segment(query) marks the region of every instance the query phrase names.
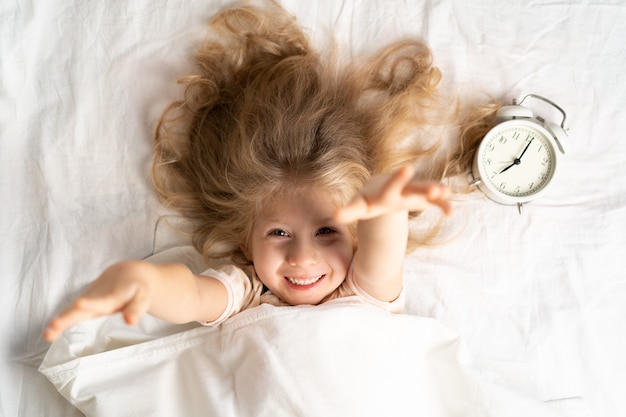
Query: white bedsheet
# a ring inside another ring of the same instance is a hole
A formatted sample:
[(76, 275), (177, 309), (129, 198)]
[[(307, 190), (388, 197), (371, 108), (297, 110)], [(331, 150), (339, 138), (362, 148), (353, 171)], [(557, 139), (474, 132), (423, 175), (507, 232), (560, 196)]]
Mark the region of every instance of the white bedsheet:
[(244, 312), (217, 328), (198, 328), (137, 344), (147, 334), (138, 329), (129, 329), (118, 316), (86, 322), (67, 332), (64, 338), (53, 345), (43, 363), (42, 371), (64, 396), (88, 416), (233, 416), (402, 416), (425, 415), (432, 417), (457, 416), (556, 416), (546, 405), (500, 386), (491, 376), (481, 373), (457, 335), (434, 319), (405, 315), (394, 315), (364, 304), (356, 296), (333, 301), (319, 307), (305, 306), (279, 308), (267, 305)]
[[(455, 88), (468, 100), (489, 94), (504, 101), (533, 92), (555, 100), (568, 114), (569, 141), (558, 181), (546, 196), (527, 206), (523, 217), (513, 208), (490, 203), (479, 192), (458, 198), (455, 215), (447, 224), (442, 245), (418, 251), (406, 261), (407, 314), (436, 319), (460, 335), (478, 366), (518, 393), (541, 401), (566, 416), (626, 416), (626, 274), (623, 266), (626, 253), (626, 117), (626, 3), (620, 0), (540, 0), (524, 2), (483, 0), (321, 0), (314, 2), (280, 0), (299, 20), (316, 43), (333, 31), (343, 52), (358, 55), (405, 35), (418, 36), (430, 45), (447, 87)], [(160, 210), (150, 189), (149, 174), (152, 132), (159, 113), (180, 93), (173, 81), (188, 70), (195, 43), (202, 40), (207, 19), (230, 0), (112, 0), (105, 2), (70, 0), (18, 0), (0, 2), (0, 298), (3, 359), (0, 371), (0, 416), (81, 416), (37, 370), (49, 346), (40, 336), (45, 322), (63, 307), (108, 264), (124, 258), (144, 258), (172, 244), (167, 236), (155, 246)]]

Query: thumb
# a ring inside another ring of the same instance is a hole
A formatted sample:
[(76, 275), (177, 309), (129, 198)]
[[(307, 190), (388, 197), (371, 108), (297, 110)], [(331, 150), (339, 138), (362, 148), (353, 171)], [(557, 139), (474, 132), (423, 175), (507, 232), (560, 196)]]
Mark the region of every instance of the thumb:
[(124, 319), (127, 324), (132, 325), (137, 325), (139, 322), (141, 317), (148, 312), (149, 308), (149, 298), (144, 290), (139, 290), (135, 295), (124, 307), (122, 310), (122, 314)]
[(367, 202), (363, 196), (358, 196), (351, 201), (347, 206), (341, 207), (335, 212), (334, 217), (337, 221), (344, 224), (348, 224), (363, 218), (366, 216), (369, 210), (369, 206)]

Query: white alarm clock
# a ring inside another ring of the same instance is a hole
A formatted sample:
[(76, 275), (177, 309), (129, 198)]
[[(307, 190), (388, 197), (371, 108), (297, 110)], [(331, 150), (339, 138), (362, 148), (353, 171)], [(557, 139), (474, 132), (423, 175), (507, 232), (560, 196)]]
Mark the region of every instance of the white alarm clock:
[[(566, 114), (558, 105), (543, 97), (528, 93), (518, 105), (514, 99), (513, 104), (501, 107), (496, 114), (498, 122), (483, 138), (475, 154), (472, 169), (473, 180), (470, 185), (475, 185), (489, 198), (498, 203), (509, 205), (517, 205), (521, 215), (523, 205), (541, 196), (551, 185), (558, 171), (560, 158), (564, 153), (564, 146), (568, 138), (564, 127)], [(561, 113), (563, 117), (560, 125), (547, 121), (539, 115), (535, 115), (531, 109), (521, 105), (529, 98), (537, 99), (549, 104)]]

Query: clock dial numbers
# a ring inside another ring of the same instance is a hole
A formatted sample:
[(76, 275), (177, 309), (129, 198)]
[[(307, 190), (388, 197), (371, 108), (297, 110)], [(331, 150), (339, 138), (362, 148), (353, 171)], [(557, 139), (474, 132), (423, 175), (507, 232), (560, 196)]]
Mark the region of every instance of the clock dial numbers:
[(550, 178), (553, 169), (552, 165), (554, 158), (550, 151), (551, 147), (546, 142), (546, 138), (538, 131), (529, 126), (504, 126), (489, 138), (485, 145), (481, 160), (483, 167), (488, 172), (487, 179), (495, 189), (507, 195), (515, 197), (521, 197), (533, 194), (543, 188)]

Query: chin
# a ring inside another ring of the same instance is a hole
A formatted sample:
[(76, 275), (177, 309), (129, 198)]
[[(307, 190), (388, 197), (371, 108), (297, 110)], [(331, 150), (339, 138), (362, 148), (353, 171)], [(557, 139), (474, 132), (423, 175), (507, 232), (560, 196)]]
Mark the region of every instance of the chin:
[(290, 294), (284, 297), (279, 297), (283, 300), (289, 304), (294, 306), (301, 305), (316, 305), (321, 303), (329, 294), (325, 293), (320, 293), (318, 294), (304, 294), (300, 295), (296, 294)]

